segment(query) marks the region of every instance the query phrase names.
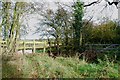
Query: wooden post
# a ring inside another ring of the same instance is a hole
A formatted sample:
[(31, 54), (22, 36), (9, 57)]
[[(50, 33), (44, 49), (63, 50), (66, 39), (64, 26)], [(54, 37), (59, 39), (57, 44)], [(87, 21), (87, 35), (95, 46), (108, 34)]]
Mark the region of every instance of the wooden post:
[(43, 53), (47, 52), (46, 51), (46, 40), (44, 43), (44, 46)]
[(32, 42), (34, 43), (33, 46), (33, 52), (34, 54), (36, 50), (35, 45), (35, 40)]
[(25, 44), (25, 40), (23, 43), (23, 54), (25, 54), (25, 49), (26, 51)]
[(2, 43), (0, 41), (0, 56), (2, 53)]

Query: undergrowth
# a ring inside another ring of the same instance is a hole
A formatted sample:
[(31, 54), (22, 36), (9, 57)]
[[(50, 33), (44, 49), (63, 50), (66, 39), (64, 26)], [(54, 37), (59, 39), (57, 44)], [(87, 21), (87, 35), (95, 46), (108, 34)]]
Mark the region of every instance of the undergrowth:
[(111, 61), (110, 61), (106, 58), (107, 59), (103, 61), (99, 59), (98, 58), (99, 63), (98, 64), (92, 63), (87, 63), (86, 61), (78, 59), (79, 58), (72, 58), (70, 57), (66, 58), (62, 57), (58, 57), (55, 59), (52, 58), (44, 54), (30, 54), (28, 55), (19, 55), (19, 57), (13, 56), (15, 57), (14, 60), (8, 61), (3, 61), (3, 68), (2, 73), (3, 73), (2, 77), (5, 78), (118, 78), (120, 75), (120, 74), (118, 74), (119, 65), (118, 64)]

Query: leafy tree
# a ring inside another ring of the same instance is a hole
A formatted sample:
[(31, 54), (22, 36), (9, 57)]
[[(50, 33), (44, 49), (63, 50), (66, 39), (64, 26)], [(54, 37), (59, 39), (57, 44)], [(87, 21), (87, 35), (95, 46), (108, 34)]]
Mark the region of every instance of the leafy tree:
[(74, 46), (76, 51), (79, 51), (80, 46), (82, 46), (82, 25), (83, 11), (83, 4), (78, 0), (76, 1), (78, 2), (75, 2), (73, 7), (74, 13), (73, 12), (74, 20), (73, 26), (74, 30)]
[(116, 23), (112, 21), (108, 21), (105, 23), (101, 23), (100, 25), (96, 24), (98, 25), (95, 25), (91, 22), (87, 23), (86, 27), (85, 25), (83, 31), (84, 31), (84, 35), (85, 43), (101, 43), (105, 44), (106, 43), (118, 43), (119, 42), (118, 39), (119, 34), (117, 33), (119, 29), (118, 28)]
[[(117, 27), (115, 23), (111, 21), (108, 22), (100, 25), (99, 24), (98, 28), (95, 29), (97, 33), (95, 34), (98, 34), (99, 35), (98, 38), (100, 40), (97, 40), (101, 43), (114, 43), (114, 41), (116, 37), (116, 27)], [(96, 30), (97, 29), (99, 30)], [(97, 32), (97, 31), (98, 31), (99, 32)], [(96, 36), (97, 36), (98, 35), (96, 35)]]

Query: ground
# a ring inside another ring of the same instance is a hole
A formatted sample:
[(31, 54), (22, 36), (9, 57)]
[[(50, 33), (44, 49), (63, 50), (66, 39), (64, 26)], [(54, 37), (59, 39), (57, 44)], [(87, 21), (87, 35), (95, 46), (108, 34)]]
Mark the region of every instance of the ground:
[(41, 54), (27, 54), (23, 55), (21, 54), (17, 55), (16, 53), (12, 59), (12, 60), (7, 61), (3, 61), (3, 73), (2, 77), (5, 78), (117, 78), (120, 74), (118, 74), (118, 64), (116, 63), (110, 62), (106, 60), (107, 61), (103, 61), (99, 60), (100, 63), (97, 64), (93, 63), (88, 63), (84, 60), (79, 59), (79, 57), (68, 57), (66, 58), (62, 57), (58, 57), (54, 59), (55, 58), (50, 57), (46, 54), (39, 53)]

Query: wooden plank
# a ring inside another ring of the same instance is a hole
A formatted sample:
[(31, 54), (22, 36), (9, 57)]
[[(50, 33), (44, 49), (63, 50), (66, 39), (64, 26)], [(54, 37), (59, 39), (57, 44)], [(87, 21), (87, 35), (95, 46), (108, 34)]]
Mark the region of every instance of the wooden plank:
[(104, 46), (115, 45), (120, 45), (120, 44), (85, 44), (85, 46)]
[(26, 47), (25, 46), (25, 40), (23, 43), (23, 54), (25, 54)]
[(0, 41), (0, 43), (6, 43), (6, 41)]
[[(23, 44), (21, 43), (26, 42), (26, 44), (29, 43), (27, 44), (32, 43), (33, 45), (34, 41), (21, 41), (18, 43)], [(44, 43), (46, 41), (39, 42), (41, 41), (35, 41), (35, 43), (40, 44)]]
[(34, 42), (33, 51), (34, 54), (35, 52), (35, 48), (36, 50), (35, 45), (35, 40), (32, 42)]

